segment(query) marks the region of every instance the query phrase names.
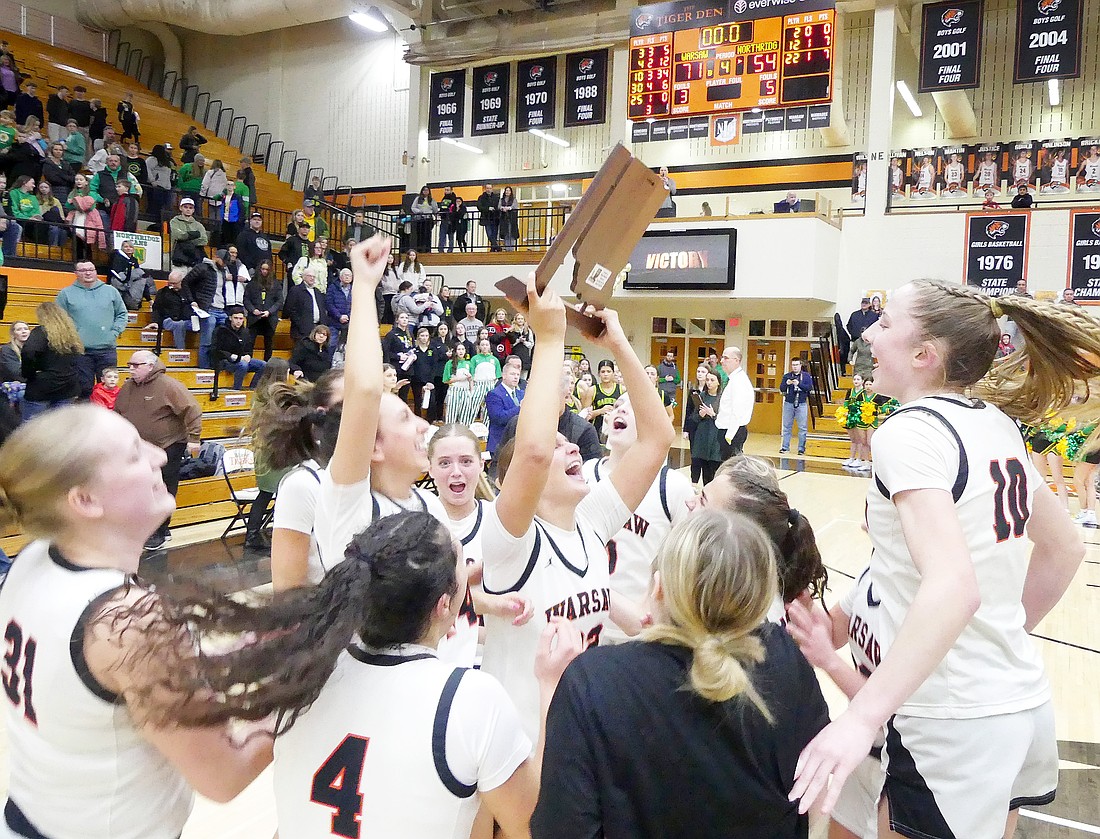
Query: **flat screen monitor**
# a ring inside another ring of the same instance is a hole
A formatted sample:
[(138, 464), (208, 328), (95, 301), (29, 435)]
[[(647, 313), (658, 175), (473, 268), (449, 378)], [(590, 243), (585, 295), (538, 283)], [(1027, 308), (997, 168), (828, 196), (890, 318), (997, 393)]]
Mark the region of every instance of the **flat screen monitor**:
[(625, 289), (690, 290), (731, 290), (735, 288), (736, 232), (734, 228), (706, 229), (679, 231), (648, 231), (632, 252), (629, 262), (629, 271), (624, 285)]

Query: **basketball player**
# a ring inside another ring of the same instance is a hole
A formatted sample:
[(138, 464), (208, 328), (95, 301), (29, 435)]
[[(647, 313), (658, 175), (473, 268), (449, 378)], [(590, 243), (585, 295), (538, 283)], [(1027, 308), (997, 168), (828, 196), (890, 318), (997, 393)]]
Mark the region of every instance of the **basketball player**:
[(926, 198), (935, 198), (935, 181), (936, 175), (935, 168), (930, 157), (926, 156), (920, 159), (915, 177), (917, 197)]
[[(636, 609), (638, 623), (645, 619), (644, 604), (655, 557), (660, 545), (671, 529), (674, 516), (683, 511), (688, 501), (695, 496), (692, 482), (687, 476), (664, 465), (623, 529), (606, 544), (613, 596), (623, 598), (623, 608)], [(609, 457), (586, 461), (583, 465), (583, 473), (590, 486), (608, 479), (637, 440), (637, 428), (629, 394), (623, 394), (606, 418)], [(621, 643), (628, 636), (615, 624), (604, 626), (601, 642)]]
[[(239, 745), (224, 721), (188, 728), (157, 724), (133, 689), (159, 676), (158, 661), (130, 655), (140, 638), (140, 627), (158, 610), (155, 602), (133, 621), (119, 611), (148, 593), (135, 579), (144, 542), (175, 509), (161, 477), (164, 450), (141, 440), (131, 423), (102, 408), (86, 405), (59, 408), (19, 427), (0, 450), (0, 499), (4, 513), (35, 539), (18, 555), (0, 592), (0, 622), (5, 634), (4, 709), (10, 781), (0, 836), (31, 839), (177, 839), (192, 806), (192, 788), (217, 801), (228, 801), (248, 785), (271, 760), (271, 738), (263, 726), (249, 726), (239, 735), (260, 732)], [(173, 694), (165, 699), (201, 706), (205, 692)], [(178, 656), (189, 660), (191, 647), (180, 646)]]
[[(448, 517), (448, 526), (454, 538), (458, 540), (469, 570), (480, 576), (482, 564), (481, 527), (486, 512), (493, 504), (493, 494), (484, 475), (478, 439), (468, 427), (456, 423), (439, 427), (428, 444), (429, 472)], [(441, 642), (440, 657), (459, 666), (472, 667), (480, 663), (481, 657), (478, 651), (482, 621), (479, 616), (491, 612), (521, 627), (533, 615), (530, 601), (515, 594), (489, 596), (477, 581), (471, 583), (455, 624), (455, 633)]]
[(597, 371), (598, 379), (592, 390), (591, 409), (588, 419), (594, 426), (602, 441), (604, 438), (604, 415), (610, 412), (619, 398), (623, 393), (623, 386), (615, 379), (618, 372), (614, 361), (608, 359), (604, 359), (599, 362)]
[(857, 165), (853, 185), (853, 193), (855, 197), (865, 197), (866, 192), (867, 167), (866, 163), (861, 163)]
[(1048, 180), (1043, 188), (1043, 192), (1063, 193), (1069, 191), (1069, 163), (1064, 149), (1056, 149), (1048, 166)]
[(901, 158), (892, 158), (890, 166), (890, 181), (892, 193), (896, 196), (902, 196), (904, 191), (904, 173), (901, 164)]
[(1093, 192), (1100, 190), (1100, 147), (1093, 145), (1089, 148), (1088, 153), (1079, 166), (1077, 175), (1079, 191)]
[(534, 736), (539, 721), (538, 686), (530, 673), (539, 635), (547, 620), (558, 614), (569, 618), (584, 633), (586, 646), (596, 646), (609, 619), (629, 634), (637, 634), (641, 625), (631, 626), (612, 591), (605, 544), (618, 533), (644, 497), (664, 464), (675, 435), (656, 389), (651, 386), (612, 309), (595, 313), (605, 324), (605, 333), (595, 342), (613, 353), (632, 396), (638, 438), (608, 479), (590, 489), (584, 479), (579, 448), (555, 430), (561, 407), (561, 368), (564, 352), (565, 315), (562, 301), (550, 290), (539, 296), (531, 274), (528, 283), (529, 322), (536, 335), (533, 363), (514, 438), (499, 451), (500, 495), (482, 523), (483, 586), (490, 595), (514, 593), (533, 601), (534, 618), (523, 626), (513, 626), (511, 621), (487, 614), (483, 670), (497, 677), (517, 704), (526, 729)]
[(1032, 186), (1032, 181), (1034, 174), (1034, 167), (1031, 158), (1032, 154), (1030, 150), (1024, 150), (1019, 151), (1013, 164), (1013, 185), (1017, 190), (1021, 186), (1025, 186), (1030, 190)]
[(965, 176), (965, 167), (961, 159), (961, 155), (957, 154), (950, 154), (948, 163), (944, 168), (944, 180), (947, 192), (952, 195), (957, 195), (964, 194), (965, 191), (963, 187)]
[(989, 189), (997, 193), (1000, 189), (1000, 174), (995, 153), (987, 151), (978, 165), (976, 173), (976, 187), (975, 192), (984, 192)]
[[(1058, 760), (1049, 688), (1039, 654), (1027, 634), (1062, 597), (1084, 555), (1078, 532), (1028, 461), (1018, 428), (995, 404), (1018, 413), (1021, 421), (1034, 424), (1047, 412), (1095, 412), (1095, 405), (1068, 406), (1076, 378), (1086, 381), (1099, 373), (1100, 329), (1091, 319), (1020, 295), (994, 300), (963, 287), (918, 280), (898, 290), (879, 322), (864, 333), (874, 346), (878, 389), (902, 402), (871, 439), (876, 471), (867, 500), (867, 528), (874, 547), (867, 582), (874, 595), (854, 600), (854, 617), (873, 609), (882, 660), (846, 710), (804, 750), (791, 798), (808, 810), (833, 775), (822, 809), (829, 813), (847, 777), (865, 757), (885, 726), (883, 799), (879, 807), (881, 835), (998, 839), (1013, 836), (1017, 806), (1051, 801), (1057, 782)], [(1026, 342), (1023, 362), (991, 369), (1000, 336), (997, 318), (1003, 314), (1015, 319)], [(1043, 352), (1044, 365), (1028, 364), (1028, 352)]]
[[(315, 528), (320, 554), (329, 570), (338, 563), (353, 535), (378, 518), (406, 509), (429, 512), (445, 524), (449, 519), (437, 496), (413, 486), (428, 468), (425, 434), (430, 426), (394, 394), (384, 392), (381, 347), (375, 306), (353, 308), (348, 331), (342, 412), (330, 411), (325, 418), (326, 427), (338, 429), (333, 453), (326, 469), (321, 472)], [(350, 253), (355, 281), (371, 295), (385, 268), (391, 242), (379, 235), (358, 244)]]

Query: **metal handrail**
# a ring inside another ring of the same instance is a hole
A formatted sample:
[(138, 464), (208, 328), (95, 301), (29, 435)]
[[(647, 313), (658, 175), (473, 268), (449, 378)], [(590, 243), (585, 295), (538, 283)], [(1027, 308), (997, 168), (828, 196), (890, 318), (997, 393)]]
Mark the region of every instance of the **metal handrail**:
[[(233, 117), (230, 123), (226, 138), (230, 145), (235, 146), (243, 151), (243, 141), (244, 132), (247, 122), (246, 118), (242, 115), (238, 115)], [(233, 142), (236, 136), (237, 141)]]
[(190, 114), (191, 119), (194, 119), (194, 114), (197, 109), (198, 100), (201, 92), (196, 84), (185, 84), (182, 98), (180, 108), (184, 113), (188, 113), (188, 108), (187, 106), (188, 98), (194, 94), (194, 100), (191, 107)]
[[(232, 123), (234, 115), (234, 109), (230, 107), (223, 107), (219, 112), (214, 131), (216, 136), (227, 139), (229, 131), (229, 127)], [(222, 132), (223, 120), (226, 126), (224, 135)], [(228, 121), (226, 118), (228, 114)]]
[(202, 123), (208, 130), (213, 130), (217, 127), (211, 125), (211, 114), (214, 110), (216, 105), (218, 116), (222, 108), (222, 103), (220, 99), (208, 98), (207, 104), (203, 114)]
[(252, 156), (255, 159), (261, 160), (265, 165), (270, 156), (270, 151), (273, 140), (272, 136), (270, 132), (260, 132), (257, 136)]
[[(244, 116), (239, 116), (238, 119), (244, 120), (245, 124), (241, 136), (241, 141), (239, 147), (243, 153), (254, 157), (256, 149), (256, 143), (258, 138), (259, 130), (258, 126), (248, 122)], [(249, 141), (250, 134), (251, 130), (251, 146)]]
[[(297, 160), (297, 154), (295, 150), (285, 149), (285, 145), (279, 159), (278, 176), (285, 181), (290, 182), (293, 171), (293, 166)], [(286, 171), (286, 159), (288, 155), (292, 155), (290, 174), (285, 176), (284, 172)]]
[(129, 76), (136, 78), (136, 76), (130, 69), (131, 62), (137, 59), (139, 70), (140, 72), (140, 65), (142, 58), (144, 55), (143, 50), (137, 49), (130, 52), (128, 55), (125, 72)]

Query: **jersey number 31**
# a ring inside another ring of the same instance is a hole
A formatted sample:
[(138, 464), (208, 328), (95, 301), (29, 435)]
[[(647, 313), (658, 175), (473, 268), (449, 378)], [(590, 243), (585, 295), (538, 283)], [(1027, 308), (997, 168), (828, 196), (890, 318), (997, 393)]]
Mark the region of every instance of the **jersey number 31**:
[(331, 834), (349, 839), (359, 839), (363, 797), (359, 791), (369, 739), (349, 734), (315, 773), (311, 789), (311, 801), (334, 809)]
[[(4, 666), (0, 674), (5, 694), (15, 707), (22, 705), (25, 719), (33, 725), (37, 726), (37, 720), (32, 701), (32, 679), (37, 646), (37, 642), (28, 636), (25, 640), (22, 628), (16, 621), (12, 620), (7, 625), (4, 635), (6, 650), (3, 658)], [(22, 678), (18, 673), (22, 661)]]

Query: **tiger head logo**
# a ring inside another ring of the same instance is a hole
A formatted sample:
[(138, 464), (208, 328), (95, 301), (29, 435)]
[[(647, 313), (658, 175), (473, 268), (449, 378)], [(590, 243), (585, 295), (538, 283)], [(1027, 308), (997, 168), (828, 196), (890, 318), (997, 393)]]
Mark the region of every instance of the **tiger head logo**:
[(1008, 231), (1009, 227), (1008, 223), (1001, 221), (991, 221), (986, 227), (985, 231), (988, 238), (992, 239), (1003, 238)]
[(1043, 15), (1050, 15), (1057, 11), (1061, 4), (1062, 0), (1038, 0), (1037, 8), (1039, 13)]
[(497, 71), (489, 71), (485, 76), (484, 80), (486, 85), (495, 85), (497, 82), (499, 77)]
[(544, 66), (535, 64), (531, 67), (529, 71), (529, 76), (532, 80), (539, 79), (543, 76), (544, 70)]
[(646, 29), (651, 25), (653, 20), (650, 14), (642, 13), (644, 14), (639, 14), (635, 21), (635, 25), (637, 29), (642, 30)]
[(441, 89), (444, 91), (450, 91), (453, 87), (454, 81), (452, 77), (444, 77), (441, 82)]
[(594, 67), (595, 63), (594, 59), (590, 58), (585, 58), (580, 61), (579, 70), (582, 73), (586, 73), (591, 72)]
[[(962, 9), (956, 8), (950, 8), (941, 14), (941, 20), (944, 26), (952, 26), (958, 23), (962, 20), (964, 13)], [(1048, 2), (1051, 0), (1045, 0)]]
[(1091, 229), (1093, 234), (1096, 238), (1100, 239), (1100, 218), (1098, 218), (1091, 224)]

